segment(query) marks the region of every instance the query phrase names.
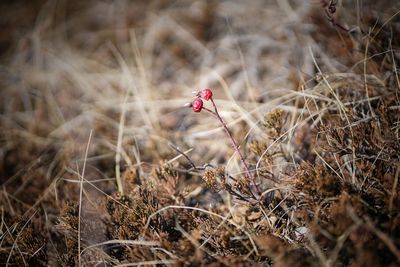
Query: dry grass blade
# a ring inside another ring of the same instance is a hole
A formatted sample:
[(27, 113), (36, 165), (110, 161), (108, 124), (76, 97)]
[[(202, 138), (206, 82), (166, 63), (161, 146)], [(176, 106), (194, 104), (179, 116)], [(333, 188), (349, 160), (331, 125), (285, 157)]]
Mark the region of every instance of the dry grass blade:
[(81, 266), (81, 227), (82, 207), (82, 202), (83, 184), (83, 180), (85, 175), (86, 167), (86, 161), (88, 156), (90, 143), (91, 141), (93, 130), (91, 130), (89, 136), (87, 144), (85, 153), (83, 166), (82, 168), (81, 175), (79, 175), (80, 184), (79, 187), (79, 202), (78, 221), (78, 232), (77, 230), (78, 238), (77, 236), (78, 244), (78, 265)]
[[(400, 2), (389, 0), (338, 1), (316, 0), (306, 4), (300, 1), (185, 1), (56, 1), (1, 1), (0, 34), (0, 261), (8, 266), (139, 266), (143, 265), (244, 266), (395, 266), (399, 264), (400, 224), (399, 165), (400, 137), (400, 54)], [(195, 102), (212, 115), (196, 114)]]
[(213, 216), (217, 217), (231, 224), (242, 231), (243, 231), (250, 241), (253, 247), (254, 253), (258, 254), (258, 250), (252, 237), (243, 227), (237, 224), (231, 220), (227, 219), (224, 217), (220, 215), (213, 212), (209, 211), (199, 208), (184, 206), (177, 206), (171, 205), (162, 208), (157, 211), (149, 216), (146, 223), (144, 227), (144, 229), (148, 229), (151, 219), (158, 214), (169, 209), (182, 209), (193, 210), (197, 211)]

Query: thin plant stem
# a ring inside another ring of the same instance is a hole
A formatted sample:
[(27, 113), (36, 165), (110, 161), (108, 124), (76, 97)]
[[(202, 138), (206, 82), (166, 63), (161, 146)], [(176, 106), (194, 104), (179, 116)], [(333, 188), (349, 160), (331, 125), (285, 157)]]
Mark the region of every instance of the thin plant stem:
[(212, 97), (210, 100), (213, 106), (215, 111), (213, 111), (207, 108), (203, 107), (203, 109), (207, 111), (217, 118), (220, 122), (229, 138), (233, 147), (238, 154), (243, 165), (245, 169), (245, 174), (247, 178), (248, 179), (253, 183), (258, 194), (260, 194), (260, 191), (252, 175), (242, 153), (241, 152), (238, 145), (235, 140), (226, 123), (222, 118), (219, 113), (216, 105)]
[(93, 130), (91, 130), (89, 136), (88, 142), (86, 148), (84, 161), (83, 163), (82, 172), (79, 178), (80, 180), (80, 185), (79, 202), (78, 221), (78, 266), (81, 266), (81, 221), (82, 205), (83, 185), (83, 181), (85, 173), (87, 160), (89, 149), (90, 144), (92, 136)]

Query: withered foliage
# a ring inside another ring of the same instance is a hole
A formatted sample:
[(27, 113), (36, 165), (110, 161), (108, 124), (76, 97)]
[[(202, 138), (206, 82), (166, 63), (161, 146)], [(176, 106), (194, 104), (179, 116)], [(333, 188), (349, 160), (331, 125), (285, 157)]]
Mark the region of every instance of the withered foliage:
[[(225, 158), (215, 160), (220, 166), (200, 162), (207, 167), (196, 167), (187, 154), (177, 155), (160, 141), (149, 138), (142, 144), (122, 143), (130, 149), (137, 146), (137, 153), (122, 155), (133, 162), (120, 167), (124, 193), (118, 192), (115, 186), (115, 159), (107, 156), (82, 160), (80, 155), (71, 152), (64, 143), (51, 138), (53, 131), (45, 122), (55, 120), (50, 112), (42, 110), (29, 130), (30, 136), (18, 134), (17, 130), (0, 132), (2, 142), (8, 145), (1, 152), (0, 178), (1, 184), (0, 263), (12, 266), (108, 266), (126, 264), (193, 266), (400, 266), (400, 204), (399, 187), (400, 165), (400, 106), (399, 57), (400, 16), (381, 18), (369, 10), (372, 1), (367, 1), (358, 21), (354, 20), (352, 7), (332, 1), (314, 1), (323, 3), (323, 7), (317, 5), (310, 15), (311, 32), (320, 49), (313, 54), (316, 66), (308, 81), (294, 75), (295, 97), (280, 107), (267, 112), (260, 123), (261, 135), (248, 137), (241, 145), (260, 189), (260, 194), (243, 173), (231, 174), (225, 166)], [(198, 19), (189, 19), (192, 24), (200, 25), (194, 34), (203, 42), (215, 37), (215, 22), (206, 18), (217, 16), (217, 1), (207, 1)], [(112, 140), (117, 134), (96, 120), (95, 129)], [(90, 155), (104, 155), (105, 145), (93, 139)], [(171, 51), (181, 57), (183, 67), (190, 59), (190, 52), (176, 48)], [(169, 130), (177, 127), (177, 118), (164, 122)], [(80, 148), (86, 145), (78, 133), (73, 143)], [(162, 131), (163, 138), (181, 138)], [(25, 103), (14, 102), (16, 112)], [(118, 117), (114, 112), (104, 112), (110, 117)], [(323, 16), (330, 7), (328, 20)], [(86, 174), (81, 174), (87, 160)], [(177, 140), (185, 147), (185, 140)], [(349, 28), (354, 24), (358, 29)], [(168, 45), (176, 47), (172, 41)]]

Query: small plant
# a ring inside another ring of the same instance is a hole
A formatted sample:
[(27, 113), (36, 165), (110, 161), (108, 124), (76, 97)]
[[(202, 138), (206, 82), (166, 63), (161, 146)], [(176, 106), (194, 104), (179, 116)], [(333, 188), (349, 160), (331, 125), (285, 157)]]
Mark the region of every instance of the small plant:
[[(241, 162), (244, 167), (245, 171), (245, 177), (253, 184), (256, 191), (259, 196), (261, 193), (256, 182), (254, 177), (251, 173), (242, 153), (241, 152), (238, 145), (228, 127), (226, 123), (222, 118), (219, 113), (216, 105), (213, 98), (213, 94), (212, 89), (207, 88), (202, 90), (196, 94), (196, 98), (192, 101), (190, 105), (194, 112), (200, 112), (204, 110), (211, 114), (213, 116), (218, 119), (225, 131), (229, 138), (231, 142), (232, 146), (239, 156)], [(211, 102), (214, 110), (209, 109), (203, 105), (203, 99)]]

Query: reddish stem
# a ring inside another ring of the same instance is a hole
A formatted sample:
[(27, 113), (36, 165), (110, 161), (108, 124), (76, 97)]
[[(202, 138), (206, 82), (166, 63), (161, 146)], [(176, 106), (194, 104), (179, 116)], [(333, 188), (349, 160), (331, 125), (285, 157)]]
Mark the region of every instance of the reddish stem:
[(223, 127), (230, 140), (233, 147), (238, 154), (246, 172), (246, 177), (253, 183), (258, 194), (260, 195), (260, 191), (257, 185), (253, 176), (252, 176), (248, 166), (240, 150), (238, 145), (235, 140), (228, 128), (225, 122), (222, 118), (219, 113), (216, 105), (212, 97), (210, 100), (211, 101), (214, 108), (215, 112), (207, 108), (203, 107), (203, 109), (204, 109), (213, 115), (219, 120)]

